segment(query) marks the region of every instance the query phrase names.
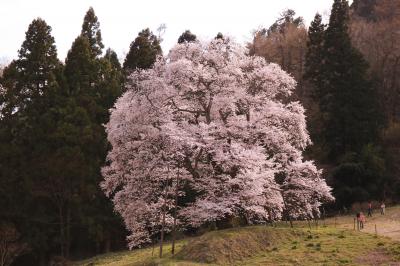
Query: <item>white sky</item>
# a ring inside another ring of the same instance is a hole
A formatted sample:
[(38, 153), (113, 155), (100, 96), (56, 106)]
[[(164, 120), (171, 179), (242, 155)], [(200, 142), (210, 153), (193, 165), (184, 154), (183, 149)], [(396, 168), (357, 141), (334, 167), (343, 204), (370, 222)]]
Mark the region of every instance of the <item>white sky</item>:
[(212, 38), (219, 32), (232, 36), (239, 42), (243, 43), (250, 40), (252, 31), (262, 26), (267, 27), (274, 22), (282, 10), (289, 8), (294, 9), (298, 15), (303, 16), (308, 26), (317, 11), (327, 16), (331, 7), (333, 0), (137, 0), (96, 0), (0, 0), (0, 62), (5, 62), (17, 57), (17, 51), (20, 47), (25, 37), (25, 33), (30, 23), (34, 18), (41, 17), (52, 27), (52, 34), (55, 38), (59, 57), (63, 61), (73, 41), (80, 32), (84, 16), (89, 7), (93, 7), (99, 19), (105, 48), (110, 47), (118, 53), (119, 57), (123, 58), (129, 49), (130, 44), (142, 29), (148, 27), (155, 33), (160, 24), (165, 23), (167, 27), (162, 45), (165, 54), (176, 42), (179, 36), (184, 30), (189, 29), (200, 38), (205, 39)]

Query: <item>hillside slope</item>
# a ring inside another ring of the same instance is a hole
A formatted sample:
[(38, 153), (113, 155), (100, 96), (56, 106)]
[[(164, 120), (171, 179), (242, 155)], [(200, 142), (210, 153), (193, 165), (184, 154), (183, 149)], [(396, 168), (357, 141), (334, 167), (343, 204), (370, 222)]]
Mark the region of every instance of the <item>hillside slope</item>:
[(170, 254), (170, 244), (166, 245), (165, 257), (161, 260), (157, 258), (157, 249), (148, 248), (139, 250), (107, 254), (83, 261), (78, 262), (74, 265), (106, 265), (110, 266), (141, 265), (233, 265), (379, 265), (383, 264), (400, 265), (400, 244), (388, 238), (341, 228), (336, 228), (329, 226), (308, 228), (301, 225), (292, 229), (282, 225), (277, 227), (255, 226), (210, 232), (198, 237), (178, 242), (178, 252), (174, 259)]

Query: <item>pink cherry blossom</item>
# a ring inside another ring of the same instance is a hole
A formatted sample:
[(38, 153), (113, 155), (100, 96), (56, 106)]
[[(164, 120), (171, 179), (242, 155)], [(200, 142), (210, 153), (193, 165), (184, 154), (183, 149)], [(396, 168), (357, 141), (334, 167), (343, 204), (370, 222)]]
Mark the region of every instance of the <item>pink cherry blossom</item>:
[[(296, 86), (295, 80), (277, 65), (268, 63), (261, 57), (249, 56), (246, 49), (227, 38), (208, 42), (183, 43), (175, 46), (166, 58), (159, 58), (151, 69), (136, 71), (131, 75), (124, 95), (119, 98), (111, 112), (111, 117), (106, 129), (112, 148), (108, 155), (108, 164), (102, 170), (104, 180), (101, 185), (105, 192), (113, 201), (116, 210), (122, 217), (131, 234), (128, 238), (131, 247), (139, 246), (150, 241), (152, 236), (161, 231), (162, 223), (165, 231), (171, 230), (174, 217), (181, 226), (189, 225), (196, 226), (230, 216), (244, 216), (250, 224), (280, 219), (284, 213), (295, 219), (313, 218), (319, 215), (319, 208), (322, 203), (333, 200), (330, 189), (312, 161), (304, 161), (302, 153), (311, 142), (307, 131), (304, 110), (300, 103), (290, 101), (289, 97)], [(187, 195), (189, 188), (194, 194), (189, 202), (180, 203)]]

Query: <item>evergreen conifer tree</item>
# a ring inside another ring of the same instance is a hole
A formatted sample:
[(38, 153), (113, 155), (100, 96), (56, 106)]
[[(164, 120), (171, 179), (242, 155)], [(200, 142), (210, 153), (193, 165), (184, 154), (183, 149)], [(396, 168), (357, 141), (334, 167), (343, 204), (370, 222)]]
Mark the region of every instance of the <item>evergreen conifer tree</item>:
[(322, 91), (322, 78), (323, 78), (321, 66), (324, 61), (324, 41), (325, 25), (323, 24), (321, 15), (317, 13), (312, 21), (308, 30), (307, 49), (305, 60), (304, 74), (303, 77), (308, 93), (309, 105), (307, 110), (308, 112), (308, 126), (311, 137), (314, 143), (308, 150), (310, 152), (321, 161), (324, 161), (329, 153), (325, 147), (325, 140), (323, 134), (324, 116), (322, 111), (320, 108), (325, 106), (324, 100), (326, 99), (324, 94)]
[(360, 53), (352, 45), (348, 31), (349, 15), (349, 8), (347, 0), (335, 0), (333, 5), (328, 28), (325, 33), (324, 44), (324, 57), (321, 63), (321, 82), (320, 87), (321, 93), (320, 110), (325, 113), (325, 139), (330, 148), (332, 158), (336, 158), (341, 155), (347, 152), (359, 152), (363, 146), (376, 140), (380, 126), (379, 111), (375, 89), (367, 73), (368, 65)]
[(106, 52), (105, 56), (99, 60), (101, 77), (99, 83), (97, 87), (99, 92), (100, 98), (99, 103), (103, 111), (102, 119), (100, 117), (100, 123), (103, 124), (108, 122), (109, 114), (109, 110), (114, 104), (117, 98), (121, 95), (123, 79), (122, 68), (117, 55), (114, 51), (109, 48)]
[[(116, 53), (108, 48), (104, 57), (94, 56), (93, 51), (97, 50), (98, 45), (93, 46), (86, 35), (80, 35), (74, 42), (67, 56), (64, 74), (68, 83), (68, 92), (82, 114), (82, 117), (88, 117), (84, 122), (76, 124), (78, 132), (81, 132), (81, 153), (83, 157), (80, 166), (87, 171), (81, 179), (80, 184), (81, 191), (78, 198), (80, 204), (75, 206), (75, 222), (81, 224), (85, 231), (84, 236), (76, 236), (79, 242), (87, 243), (95, 246), (97, 253), (101, 251), (100, 246), (105, 245), (109, 248), (113, 234), (124, 232), (119, 219), (113, 212), (111, 204), (105, 200), (105, 196), (100, 190), (99, 183), (101, 179), (100, 168), (104, 164), (108, 146), (103, 125), (108, 121), (108, 109), (112, 107), (121, 90), (122, 72)], [(81, 31), (85, 32), (85, 21)], [(99, 28), (95, 27), (99, 33)]]
[[(324, 35), (325, 27), (322, 23), (322, 19), (321, 15), (317, 13), (314, 18), (308, 30), (307, 50), (305, 64), (305, 71), (304, 78), (308, 81), (317, 89), (321, 86), (321, 63), (323, 62), (324, 54), (323, 46), (324, 44)], [(320, 97), (322, 95), (318, 95), (318, 92), (313, 92), (314, 96)]]
[(54, 201), (49, 200), (52, 191), (46, 188), (42, 184), (50, 184), (48, 168), (44, 167), (58, 143), (50, 136), (55, 124), (51, 117), (58, 107), (59, 102), (57, 96), (61, 84), (62, 66), (57, 57), (57, 52), (54, 39), (51, 35), (51, 27), (43, 20), (39, 18), (32, 21), (28, 28), (25, 39), (18, 54), (18, 59), (11, 63), (4, 72), (1, 82), (7, 92), (6, 103), (8, 107), (5, 118), (0, 122), (2, 130), (0, 135), (1, 151), (9, 150), (6, 154), (0, 151), (0, 157), (7, 156), (7, 164), (0, 165), (0, 178), (8, 178), (8, 193), (14, 194), (19, 198), (11, 204), (12, 222), (23, 236), (23, 241), (27, 243), (38, 261), (44, 263), (47, 252), (54, 247), (53, 244), (58, 234), (58, 226), (47, 226), (58, 222), (58, 213), (54, 212)]
[(30, 24), (24, 41), (18, 53), (18, 60), (16, 61), (16, 65), (19, 77), (18, 76), (17, 86), (20, 93), (23, 104), (27, 104), (27, 102), (31, 102), (43, 95), (52, 87), (58, 86), (55, 77), (56, 73), (59, 69), (60, 63), (57, 57), (57, 53), (54, 39), (51, 35), (51, 28), (45, 21), (40, 18), (37, 18)]
[[(67, 56), (65, 68), (57, 58), (57, 52), (50, 26), (40, 18), (33, 20), (26, 33), (26, 37), (18, 53), (18, 58), (5, 68), (0, 79), (0, 203), (0, 220), (14, 225), (21, 234), (23, 242), (29, 244), (30, 254), (26, 256), (32, 265), (48, 265), (51, 256), (58, 255), (68, 258), (73, 243), (75, 248), (87, 251), (92, 250), (99, 252), (110, 249), (111, 244), (124, 238), (124, 231), (119, 217), (113, 215), (112, 206), (99, 189), (100, 167), (104, 165), (108, 145), (102, 124), (108, 121), (108, 110), (119, 95), (122, 79), (121, 67), (115, 52), (109, 49), (104, 57), (99, 57), (102, 45), (98, 23), (93, 23), (92, 8), (85, 19), (81, 35), (74, 42)], [(96, 42), (91, 45), (89, 36), (93, 36)]]
[(197, 36), (195, 34), (191, 33), (191, 31), (190, 30), (186, 30), (186, 31), (182, 33), (178, 39), (178, 43), (191, 42), (195, 42), (197, 40)]
[(323, 157), (334, 167), (330, 174), (334, 187), (334, 192), (339, 206), (348, 205), (355, 201), (366, 201), (377, 195), (384, 166), (381, 160), (379, 150), (374, 146), (378, 140), (378, 136), (383, 121), (376, 95), (376, 90), (373, 80), (368, 75), (368, 65), (361, 54), (352, 45), (349, 33), (349, 6), (347, 0), (334, 0), (328, 27), (325, 31), (320, 16), (316, 16), (310, 27), (309, 36), (305, 78), (310, 82), (315, 91), (314, 98), (318, 103), (319, 113), (318, 118), (314, 120), (311, 129), (317, 143), (326, 153)]
[(139, 33), (135, 40), (131, 43), (129, 51), (124, 61), (123, 68), (125, 71), (134, 70), (137, 68), (142, 69), (146, 69), (151, 67), (154, 63), (158, 55), (162, 55), (162, 52), (159, 40), (147, 27)]
[(119, 61), (118, 56), (116, 52), (110, 48), (109, 47), (106, 51), (104, 58), (105, 59), (107, 59), (111, 64), (115, 70), (121, 71), (122, 67), (120, 62)]
[(82, 93), (82, 89), (86, 90), (90, 88), (91, 84), (95, 79), (95, 71), (96, 73), (95, 65), (95, 61), (92, 57), (91, 49), (89, 41), (86, 36), (79, 36), (74, 41), (65, 61), (66, 63), (64, 73), (69, 85), (69, 94), (77, 94)]
[(214, 39), (224, 39), (224, 37), (222, 33), (220, 32), (219, 31)]
[(95, 14), (94, 10), (91, 6), (84, 17), (84, 21), (82, 25), (81, 35), (86, 36), (89, 41), (93, 58), (98, 56), (102, 54), (102, 50), (104, 47), (102, 40), (101, 32), (100, 28), (100, 24), (96, 15)]

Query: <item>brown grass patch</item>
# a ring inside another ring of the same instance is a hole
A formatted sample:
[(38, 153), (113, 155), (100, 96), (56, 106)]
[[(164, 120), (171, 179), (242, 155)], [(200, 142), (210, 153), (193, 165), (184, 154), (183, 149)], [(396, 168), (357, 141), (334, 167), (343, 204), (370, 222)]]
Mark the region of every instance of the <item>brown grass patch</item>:
[(300, 232), (286, 228), (285, 229), (277, 228), (261, 227), (249, 227), (229, 230), (212, 232), (204, 235), (191, 241), (181, 249), (177, 256), (179, 259), (198, 262), (201, 263), (210, 263), (223, 265), (227, 264), (231, 264), (235, 262), (240, 261), (265, 251), (276, 251), (280, 243), (284, 241), (289, 241), (300, 234), (304, 235), (304, 232)]

